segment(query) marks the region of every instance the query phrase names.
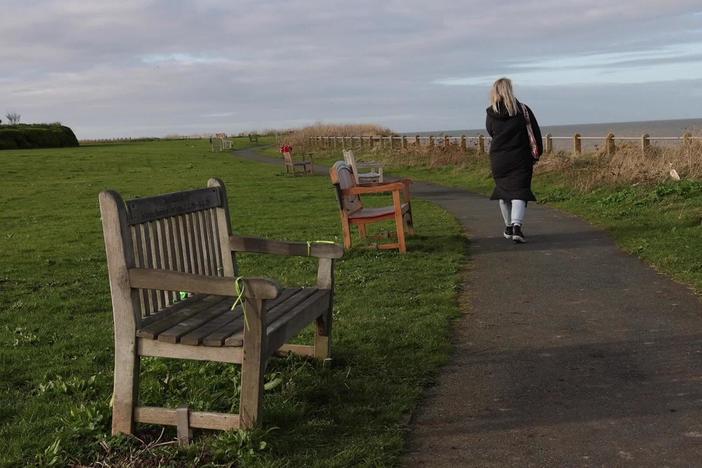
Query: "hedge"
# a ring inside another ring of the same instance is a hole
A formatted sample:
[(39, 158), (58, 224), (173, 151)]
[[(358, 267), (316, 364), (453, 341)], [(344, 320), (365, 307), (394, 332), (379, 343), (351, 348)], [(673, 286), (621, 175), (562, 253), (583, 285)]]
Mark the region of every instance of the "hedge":
[(55, 147), (70, 147), (79, 146), (79, 143), (73, 131), (68, 127), (58, 124), (19, 124), (15, 125), (0, 125), (0, 150), (7, 149), (52, 148)]

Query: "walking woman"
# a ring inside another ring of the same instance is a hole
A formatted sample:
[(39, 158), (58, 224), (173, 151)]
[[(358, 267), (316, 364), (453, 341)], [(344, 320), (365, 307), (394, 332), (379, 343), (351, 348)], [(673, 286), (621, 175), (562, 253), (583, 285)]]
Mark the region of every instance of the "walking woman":
[(504, 237), (523, 244), (526, 240), (522, 230), (527, 202), (536, 200), (531, 188), (533, 166), (543, 151), (541, 132), (531, 109), (517, 100), (513, 93), (511, 80), (501, 77), (493, 84), (490, 94), (491, 105), (487, 108), (486, 127), (488, 134), (493, 138), (490, 147), (490, 158), (492, 175), (496, 185), (491, 197), (492, 200), (499, 200), (499, 205), (505, 224)]

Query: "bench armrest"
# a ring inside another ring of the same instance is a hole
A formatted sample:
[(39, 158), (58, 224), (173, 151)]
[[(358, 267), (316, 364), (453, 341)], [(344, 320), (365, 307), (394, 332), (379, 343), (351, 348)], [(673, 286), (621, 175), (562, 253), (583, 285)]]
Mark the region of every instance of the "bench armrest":
[(376, 193), (385, 193), (397, 191), (402, 191), (409, 195), (409, 186), (411, 182), (409, 179), (404, 179), (397, 182), (377, 184), (366, 184), (355, 186), (349, 189), (343, 190), (342, 192), (349, 195), (356, 195)]
[[(128, 269), (130, 288), (155, 289), (169, 291), (184, 291), (194, 293), (227, 296), (236, 296), (235, 278), (199, 275), (168, 270), (139, 268)], [(251, 277), (243, 277), (245, 297), (263, 300), (276, 298), (280, 294), (281, 288), (275, 282), (267, 278)]]
[(309, 245), (305, 242), (290, 242), (248, 237), (243, 237), (232, 235), (230, 238), (230, 247), (232, 251), (243, 252), (264, 253), (288, 256), (309, 256), (319, 258), (329, 258), (333, 259), (342, 257), (344, 253), (343, 248), (339, 245), (335, 244), (317, 243), (311, 242)]

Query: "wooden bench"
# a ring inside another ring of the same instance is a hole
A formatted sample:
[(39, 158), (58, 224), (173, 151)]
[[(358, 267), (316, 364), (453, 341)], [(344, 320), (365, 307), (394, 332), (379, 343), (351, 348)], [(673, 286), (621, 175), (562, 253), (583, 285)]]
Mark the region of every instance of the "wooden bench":
[[(365, 186), (358, 185), (350, 167), (344, 161), (338, 161), (330, 168), (330, 178), (336, 189), (340, 212), (345, 248), (351, 248), (351, 238), (350, 225), (357, 225), (361, 238), (367, 238), (367, 224), (390, 220), (395, 220), (397, 241), (398, 242), (379, 244), (378, 249), (392, 249), (397, 248), (402, 254), (406, 252), (405, 234), (414, 235), (414, 227), (411, 206), (410, 185), (411, 181), (407, 179), (392, 183), (365, 185)], [(388, 193), (392, 195), (393, 204), (391, 206), (376, 208), (367, 208), (363, 206), (360, 195)]]
[[(383, 183), (383, 174), (384, 164), (372, 161), (362, 162), (357, 161), (352, 150), (343, 150), (343, 156), (346, 163), (351, 169), (356, 180), (356, 183), (360, 185), (374, 183)], [(366, 169), (366, 172), (361, 172), (361, 169)]]
[[(178, 426), (178, 438), (186, 444), (192, 427), (213, 429), (252, 428), (260, 417), (264, 372), (268, 358), (276, 352), (291, 352), (324, 360), (330, 357), (334, 271), (334, 260), (344, 254), (339, 245), (282, 242), (232, 235), (225, 186), (219, 179), (210, 179), (206, 188), (124, 201), (115, 191), (102, 191), (99, 196), (114, 316), (115, 360), (112, 433), (133, 433), (135, 422)], [(230, 414), (138, 406), (138, 378), (140, 356), (150, 356), (238, 363), (242, 365), (240, 414)], [(235, 280), (239, 275), (235, 252), (248, 252), (317, 257), (319, 261), (316, 288), (282, 288), (268, 278), (241, 277), (239, 283), (243, 290), (243, 304), (231, 310), (237, 291)], [(314, 345), (286, 345), (287, 341), (310, 323), (316, 323)], [(186, 300), (178, 300), (181, 290), (190, 293)]]
[(295, 162), (290, 152), (285, 151), (282, 152), (283, 158), (283, 163), (285, 174), (295, 175), (300, 174), (305, 175), (312, 174), (313, 168), (313, 163), (309, 155), (304, 155), (302, 161)]
[(225, 133), (216, 133), (214, 137), (211, 140), (211, 151), (221, 151), (229, 149), (233, 149), (232, 148), (233, 143), (231, 139), (228, 139)]

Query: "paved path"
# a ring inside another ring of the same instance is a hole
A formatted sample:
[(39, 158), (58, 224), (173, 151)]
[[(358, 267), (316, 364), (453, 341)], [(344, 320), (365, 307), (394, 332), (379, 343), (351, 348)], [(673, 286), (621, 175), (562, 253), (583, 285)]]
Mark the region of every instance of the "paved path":
[[(606, 233), (573, 216), (532, 203), (528, 208), (525, 229), (529, 244), (516, 245), (501, 236), (502, 225), (496, 203), (466, 191), (416, 183), (412, 195), (435, 202), (456, 216), (465, 228), (471, 240), (471, 261), (466, 287), (468, 308), (455, 326), (455, 353), (415, 415), (404, 462), (405, 466), (637, 466), (702, 466), (702, 303), (690, 290), (660, 275), (639, 260), (620, 251)], [(238, 153), (242, 156), (262, 160), (251, 152)], [(415, 222), (421, 232), (421, 220)]]

